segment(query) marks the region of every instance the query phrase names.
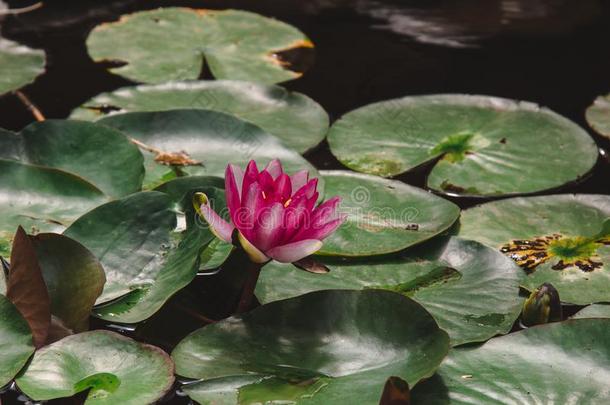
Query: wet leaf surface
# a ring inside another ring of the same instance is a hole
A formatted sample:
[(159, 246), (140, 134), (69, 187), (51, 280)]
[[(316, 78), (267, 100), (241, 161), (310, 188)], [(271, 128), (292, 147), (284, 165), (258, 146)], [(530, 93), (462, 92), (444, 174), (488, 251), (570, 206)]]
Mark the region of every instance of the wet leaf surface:
[(353, 170), (385, 176), (393, 176), (413, 169), (427, 162), (435, 162), (427, 179), (427, 186), (434, 190), (450, 194), (478, 196), (494, 196), (529, 193), (555, 188), (580, 179), (592, 169), (598, 158), (597, 146), (584, 130), (565, 118), (536, 104), (492, 97), (444, 94), (440, 95), (407, 97), (370, 104), (346, 114), (331, 127), (328, 138), (332, 153), (344, 164)]
[(199, 10), (186, 8), (171, 7), (154, 10), (144, 11), (120, 17), (119, 21), (102, 24), (93, 29), (87, 40), (87, 48), (94, 61), (109, 61), (124, 62), (123, 66), (109, 69), (115, 73), (137, 82), (160, 83), (173, 80), (198, 79), (205, 64), (216, 79), (248, 80), (264, 83), (276, 83), (298, 78), (302, 74), (291, 70), (277, 54), (281, 51), (296, 48), (313, 48), (313, 44), (297, 29), (280, 21), (249, 12), (237, 10)]
[(327, 238), (318, 254), (337, 256), (369, 256), (395, 252), (429, 239), (448, 229), (459, 216), (460, 209), (450, 202), (418, 188), (410, 186), (398, 181), (387, 180), (380, 177), (344, 171), (321, 171), (322, 176), (326, 184), (326, 196), (340, 196), (342, 200), (340, 210), (348, 215), (347, 220), (337, 231)]
[(607, 383), (610, 377), (610, 347), (607, 343), (610, 331), (610, 319), (582, 319), (542, 325), (491, 340), (481, 346), (458, 349), (454, 349), (442, 364), (435, 376), (415, 387), (412, 392), (414, 404), (438, 405), (443, 404), (520, 404), (543, 403), (585, 403), (596, 404), (607, 403), (610, 399)]
[(353, 261), (329, 258), (323, 262), (330, 268), (329, 274), (311, 274), (295, 269), (290, 265), (272, 262), (263, 268), (256, 291), (257, 297), (262, 304), (315, 291), (329, 289), (349, 289), (358, 290), (383, 289), (398, 292), (417, 301), (429, 311), (443, 329), (449, 333), (453, 345), (482, 341), (510, 331), (520, 312), (523, 299), (519, 297), (519, 285), (523, 275), (518, 267), (500, 253), (478, 243), (454, 238), (441, 238), (389, 257), (370, 258)]
[(599, 134), (607, 138), (610, 138), (610, 94), (597, 97), (594, 102), (586, 111), (586, 119), (590, 127), (594, 129)]
[(575, 314), (571, 319), (590, 318), (610, 318), (610, 304), (606, 303), (607, 304), (593, 304), (586, 307)]
[(610, 197), (603, 195), (566, 194), (546, 196), (513, 198), (484, 204), (467, 210), (463, 212), (458, 233), (460, 237), (476, 240), (501, 251), (521, 265), (528, 275), (523, 281), (523, 286), (531, 291), (545, 282), (550, 283), (556, 288), (562, 301), (582, 305), (597, 302), (610, 301), (610, 218)]
[(38, 401), (67, 397), (89, 389), (85, 404), (135, 404), (153, 403), (171, 388), (174, 381), (172, 361), (166, 353), (153, 346), (142, 344), (113, 332), (103, 331), (91, 331), (67, 337), (36, 352), (27, 368), (16, 380), (19, 388), (28, 396)]
[[(197, 402), (246, 403), (287, 400), (302, 404), (358, 403), (378, 405), (387, 377), (398, 375), (412, 385), (432, 374), (448, 350), (448, 337), (421, 306), (406, 297), (386, 291), (347, 291), (333, 290), (317, 292), (263, 306), (243, 315), (233, 317), (205, 327), (186, 337), (172, 353), (178, 375), (206, 380), (184, 388)], [(406, 316), (411, 322), (404, 322)]]
[(289, 147), (301, 153), (314, 147), (323, 140), (329, 125), (328, 115), (320, 105), (305, 95), (297, 92), (290, 92), (279, 86), (258, 84), (250, 82), (225, 80), (195, 81), (173, 82), (156, 85), (143, 85), (122, 88), (110, 93), (103, 93), (86, 102), (80, 107), (72, 112), (72, 118), (78, 119), (93, 120), (109, 115), (129, 112), (170, 110), (184, 108), (195, 108), (211, 110), (226, 113), (251, 123), (277, 137)]
[(0, 95), (20, 88), (34, 81), (38, 75), (44, 72), (45, 60), (45, 53), (41, 50), (36, 50), (9, 40), (4, 38), (0, 38), (0, 66), (2, 66), (2, 75), (0, 75)]
[(25, 364), (35, 349), (33, 344), (31, 331), (27, 322), (21, 315), (17, 308), (4, 295), (0, 295), (0, 386), (6, 385), (20, 370)]

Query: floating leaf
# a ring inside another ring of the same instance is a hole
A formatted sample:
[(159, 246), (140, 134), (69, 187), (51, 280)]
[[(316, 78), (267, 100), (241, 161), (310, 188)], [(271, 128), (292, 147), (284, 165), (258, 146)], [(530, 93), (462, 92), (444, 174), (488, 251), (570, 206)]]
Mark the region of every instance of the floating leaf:
[(0, 37), (0, 66), (2, 66), (2, 75), (0, 75), (0, 95), (20, 88), (34, 81), (36, 77), (44, 72), (45, 58), (45, 53), (41, 50), (36, 50), (6, 39)]
[(58, 234), (45, 233), (30, 237), (31, 238), (42, 273), (51, 300), (51, 313), (59, 319), (64, 327), (77, 332), (88, 330), (88, 322), (91, 310), (96, 300), (101, 293), (105, 282), (105, 275), (104, 270), (95, 256), (81, 244), (65, 236)]
[(523, 281), (523, 286), (531, 291), (545, 282), (553, 285), (558, 291), (562, 301), (581, 305), (610, 300), (610, 197), (603, 195), (580, 195), (567, 194), (546, 196), (513, 198), (485, 204), (464, 211), (458, 236), (475, 240), (502, 251), (521, 265), (529, 275)]
[(48, 120), (28, 125), (19, 135), (10, 133), (0, 133), (0, 145), (5, 146), (0, 152), (2, 158), (19, 160), (25, 163), (59, 169), (75, 174), (88, 181), (110, 196), (120, 197), (140, 190), (144, 174), (143, 157), (137, 147), (130, 142), (126, 136), (111, 128), (86, 122), (61, 120)]
[(103, 93), (86, 102), (80, 107), (72, 112), (72, 118), (91, 120), (119, 113), (139, 111), (159, 111), (183, 108), (198, 108), (227, 113), (257, 126), (278, 138), (291, 148), (302, 153), (314, 147), (323, 140), (329, 125), (328, 115), (320, 105), (305, 95), (297, 92), (290, 92), (280, 86), (259, 84), (250, 82), (223, 80), (203, 81), (170, 82), (157, 85), (142, 85), (122, 88), (109, 93)]
[[(153, 148), (168, 152), (187, 152), (191, 158), (203, 162), (203, 165), (181, 167), (179, 172), (191, 175), (209, 175), (223, 177), (228, 162), (245, 167), (248, 161), (254, 158), (261, 166), (276, 158), (280, 159), (286, 171), (290, 173), (307, 168), (313, 178), (318, 173), (305, 159), (296, 152), (288, 148), (276, 138), (251, 124), (224, 113), (202, 110), (174, 110), (163, 112), (134, 112), (107, 117), (99, 122), (117, 129)], [(155, 161), (153, 154), (145, 153), (145, 164), (146, 174), (144, 183), (146, 188), (155, 188), (172, 169)]]
[(0, 295), (0, 387), (6, 385), (21, 369), (34, 351), (32, 339), (32, 334), (28, 324), (23, 318), (18, 310), (4, 295)]
[(571, 319), (590, 318), (610, 318), (610, 304), (593, 304), (586, 307), (575, 314)]
[(450, 95), (407, 97), (371, 104), (348, 113), (333, 125), (328, 136), (331, 151), (342, 163), (354, 170), (385, 176), (393, 176), (415, 168), (427, 162), (436, 162), (426, 181), (429, 188), (449, 194), (484, 196), (529, 193), (555, 188), (580, 179), (592, 169), (598, 159), (598, 147), (583, 129), (560, 115), (531, 103), (484, 96)]
[(415, 302), (398, 294), (385, 291), (349, 291), (334, 290), (316, 292), (295, 298), (265, 305), (248, 313), (230, 318), (205, 327), (186, 337), (175, 349), (172, 354), (179, 375), (205, 380), (184, 388), (192, 398), (201, 403), (266, 403), (288, 401), (306, 404), (354, 403), (365, 405), (379, 403), (385, 381), (389, 376), (400, 376), (412, 386), (432, 374), (448, 351), (448, 337), (425, 310)]
[(102, 192), (89, 183), (71, 174), (55, 169), (44, 168), (0, 159), (0, 210), (2, 214), (0, 218), (0, 255), (7, 257), (10, 253), (10, 245), (14, 231), (20, 224), (31, 233), (46, 232), (61, 232), (73, 221), (85, 212), (106, 201), (105, 197)]
[(26, 369), (16, 380), (19, 388), (28, 396), (37, 401), (67, 397), (88, 390), (86, 404), (104, 405), (119, 404), (131, 405), (155, 403), (174, 383), (173, 365), (166, 353), (156, 347), (139, 343), (113, 332), (98, 330), (70, 336), (37, 351)]
[(279, 53), (300, 48), (313, 48), (313, 44), (297, 29), (287, 24), (249, 12), (236, 10), (200, 10), (185, 8), (172, 7), (139, 12), (121, 17), (119, 21), (98, 25), (87, 38), (87, 48), (94, 61), (110, 61), (122, 63), (122, 66), (111, 68), (112, 72), (137, 82), (160, 83), (173, 80), (196, 79), (200, 76), (204, 63), (216, 79), (249, 80), (264, 83), (275, 83), (298, 78), (302, 74), (286, 69), (291, 65), (280, 58)]
[(491, 340), (479, 347), (456, 349), (445, 359), (435, 376), (414, 388), (412, 392), (414, 404), (436, 405), (443, 404), (537, 404), (558, 403), (601, 404), (610, 402), (610, 391), (607, 384), (610, 379), (610, 346), (608, 342), (610, 331), (610, 319), (584, 319), (541, 325)]
[(200, 264), (199, 271), (206, 271), (219, 268), (228, 258), (235, 247), (231, 244), (223, 241), (217, 238), (214, 238), (201, 253), (200, 258)]
[(326, 184), (326, 195), (342, 197), (341, 210), (348, 215), (346, 222), (333, 234), (324, 241), (324, 245), (318, 253), (323, 255), (364, 256), (376, 255), (398, 251), (431, 238), (448, 229), (459, 216), (460, 209), (452, 203), (425, 191), (398, 181), (388, 180), (373, 176), (344, 171), (322, 171), (321, 173)]
[(176, 225), (176, 217), (171, 208), (171, 200), (164, 194), (156, 192), (142, 192), (102, 205), (82, 216), (65, 231), (65, 235), (81, 243), (97, 257), (105, 269), (106, 281), (102, 295), (98, 298), (97, 303), (103, 303), (124, 295), (133, 290), (149, 288), (157, 276), (163, 263), (163, 257), (170, 249), (170, 234)]
[(606, 138), (610, 138), (610, 94), (597, 97), (594, 102), (586, 111), (586, 119), (589, 125), (598, 133)]
[(325, 263), (332, 271), (322, 275), (307, 273), (294, 268), (290, 265), (272, 262), (263, 268), (255, 293), (260, 302), (266, 303), (314, 291), (329, 289), (344, 289), (365, 290), (374, 288), (395, 291), (412, 298), (429, 311), (443, 329), (449, 333), (453, 345), (486, 340), (496, 335), (509, 332), (520, 313), (522, 300), (519, 296), (519, 283), (523, 276), (518, 267), (500, 253), (478, 243), (454, 238), (441, 238), (393, 256), (351, 261), (326, 259)]
[(46, 341), (51, 321), (51, 306), (49, 294), (39, 265), (34, 245), (21, 226), (15, 234), (11, 255), (10, 270), (7, 282), (7, 298), (14, 304), (28, 324), (32, 332), (34, 345), (38, 348), (44, 345)]

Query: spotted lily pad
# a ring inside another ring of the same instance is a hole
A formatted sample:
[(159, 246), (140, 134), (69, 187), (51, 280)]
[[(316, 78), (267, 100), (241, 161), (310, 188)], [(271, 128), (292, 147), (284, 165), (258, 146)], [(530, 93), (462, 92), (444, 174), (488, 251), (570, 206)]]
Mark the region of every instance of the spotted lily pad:
[(393, 176), (410, 170), (427, 162), (435, 162), (426, 182), (431, 189), (450, 194), (484, 196), (531, 193), (558, 187), (581, 178), (591, 170), (598, 158), (598, 150), (594, 142), (583, 129), (560, 115), (532, 103), (482, 96), (456, 95), (433, 95), (408, 97), (371, 104), (348, 113), (332, 126), (328, 138), (332, 153), (344, 164), (354, 170), (384, 176)]
[(390, 257), (349, 261), (328, 259), (323, 262), (332, 270), (327, 274), (319, 275), (298, 270), (289, 264), (271, 263), (265, 266), (256, 289), (256, 296), (263, 304), (313, 291), (338, 288), (359, 290), (376, 288), (399, 292), (417, 301), (429, 311), (443, 329), (449, 333), (453, 345), (486, 340), (498, 334), (507, 333), (520, 313), (522, 300), (519, 296), (519, 284), (523, 275), (519, 268), (502, 254), (476, 242), (461, 240), (457, 238), (441, 238)]
[(601, 404), (610, 402), (610, 391), (607, 384), (610, 379), (610, 319), (580, 319), (538, 326), (491, 340), (479, 347), (456, 349), (445, 359), (435, 376), (415, 387), (412, 393), (414, 404), (436, 405), (445, 404), (539, 404), (556, 403)]
[(89, 390), (85, 403), (98, 405), (125, 404), (135, 405), (153, 403), (169, 390), (174, 382), (173, 365), (168, 355), (158, 348), (137, 342), (113, 332), (98, 330), (70, 336), (37, 351), (26, 369), (16, 380), (19, 388), (28, 396), (37, 401), (68, 397), (80, 392)]
[(596, 132), (605, 137), (610, 138), (610, 94), (597, 97), (594, 102), (586, 111), (586, 119), (588, 123)]
[(77, 218), (84, 213), (107, 200), (103, 193), (93, 185), (74, 175), (60, 170), (36, 166), (8, 160), (0, 159), (0, 210), (2, 214), (0, 218), (0, 255), (6, 257), (10, 255), (12, 237), (18, 225), (22, 225), (28, 233), (49, 232), (61, 232)]
[(185, 152), (195, 161), (201, 163), (184, 166), (177, 169), (155, 161), (155, 153), (144, 152), (146, 173), (144, 183), (146, 188), (152, 188), (176, 176), (175, 171), (179, 170), (181, 174), (198, 175), (209, 175), (223, 177), (228, 162), (245, 167), (248, 161), (254, 158), (260, 166), (277, 157), (289, 173), (304, 169), (310, 170), (311, 176), (316, 177), (316, 171), (302, 156), (287, 147), (275, 137), (255, 126), (232, 116), (219, 112), (192, 109), (160, 112), (136, 112), (110, 116), (97, 122), (116, 128), (153, 148), (167, 152)]
[(281, 58), (280, 52), (302, 48), (313, 48), (313, 44), (297, 29), (287, 24), (249, 12), (237, 10), (205, 10), (172, 7), (139, 12), (122, 16), (119, 21), (98, 25), (87, 38), (87, 48), (94, 61), (114, 61), (124, 64), (109, 70), (134, 81), (149, 83), (160, 83), (173, 80), (196, 79), (200, 76), (204, 63), (216, 79), (249, 80), (264, 83), (275, 83), (298, 78), (302, 74), (286, 69), (291, 66)]
[(462, 216), (458, 235), (464, 238), (476, 240), (501, 251), (516, 261), (528, 275), (523, 281), (523, 286), (531, 291), (543, 283), (551, 283), (558, 291), (562, 301), (577, 304), (587, 304), (603, 301), (610, 301), (610, 197), (602, 195), (578, 195), (566, 194), (535, 197), (521, 197), (492, 202), (466, 210)]
[(610, 318), (610, 304), (606, 303), (607, 304), (593, 304), (586, 307), (575, 314), (571, 319), (590, 318)]
[(41, 50), (36, 50), (6, 39), (0, 37), (0, 66), (2, 66), (2, 73), (0, 76), (0, 95), (20, 88), (34, 81), (37, 76), (43, 73), (45, 64), (45, 53)]
[(460, 210), (455, 204), (422, 190), (397, 181), (388, 180), (373, 176), (344, 171), (321, 171), (326, 187), (326, 195), (342, 197), (341, 208), (348, 216), (344, 224), (333, 234), (324, 241), (324, 245), (318, 253), (324, 255), (357, 256), (370, 256), (398, 251), (429, 239), (448, 229), (458, 217)]
[(186, 337), (172, 352), (177, 374), (204, 381), (184, 388), (199, 403), (282, 403), (317, 404), (350, 403), (366, 405), (378, 404), (386, 379), (391, 376), (400, 376), (412, 386), (432, 374), (448, 351), (448, 336), (419, 304), (401, 295), (386, 291), (353, 291), (331, 290), (311, 293), (295, 298), (267, 304), (248, 313), (230, 318), (205, 327)]
[(140, 190), (144, 174), (143, 157), (137, 147), (123, 134), (111, 128), (86, 122), (62, 120), (47, 120), (29, 125), (19, 134), (0, 132), (0, 144), (3, 148), (0, 152), (0, 158), (13, 159), (36, 165), (59, 169), (75, 174), (90, 182), (111, 197), (120, 197)]
[(6, 385), (21, 369), (34, 351), (31, 332), (27, 322), (23, 318), (17, 309), (4, 295), (0, 295), (0, 387)]
[(312, 148), (322, 141), (328, 129), (329, 121), (328, 115), (320, 105), (305, 95), (295, 92), (290, 92), (279, 86), (258, 84), (250, 82), (225, 80), (197, 81), (174, 82), (152, 85), (142, 85), (131, 87), (125, 87), (109, 93), (103, 93), (86, 102), (72, 113), (72, 118), (93, 120), (109, 115), (120, 113), (139, 111), (158, 111), (182, 108), (199, 108), (227, 113), (254, 124), (280, 139), (288, 146), (302, 153)]

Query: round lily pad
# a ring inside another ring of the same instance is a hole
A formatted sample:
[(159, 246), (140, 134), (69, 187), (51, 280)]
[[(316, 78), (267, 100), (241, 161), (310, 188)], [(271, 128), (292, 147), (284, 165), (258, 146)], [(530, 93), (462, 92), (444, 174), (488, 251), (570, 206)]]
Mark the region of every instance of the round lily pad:
[(593, 304), (586, 307), (575, 314), (571, 319), (590, 318), (610, 318), (610, 304), (606, 303), (607, 304)]
[(298, 153), (285, 146), (281, 141), (252, 124), (223, 113), (213, 111), (192, 109), (157, 112), (136, 112), (110, 116), (97, 122), (116, 128), (152, 148), (166, 152), (186, 152), (195, 163), (175, 169), (155, 160), (156, 154), (144, 151), (146, 173), (144, 183), (144, 188), (153, 188), (176, 176), (175, 171), (191, 175), (207, 175), (223, 177), (228, 163), (234, 163), (244, 168), (249, 160), (254, 159), (262, 168), (269, 161), (276, 158), (280, 159), (286, 171), (291, 173), (304, 169), (310, 170), (310, 177), (317, 177), (316, 170)]
[(113, 332), (98, 330), (70, 336), (37, 351), (26, 369), (16, 380), (19, 388), (28, 396), (37, 401), (68, 397), (89, 389), (85, 404), (128, 404), (135, 405), (153, 403), (172, 387), (174, 380), (172, 362), (168, 355), (158, 348), (138, 342)]
[(407, 97), (375, 103), (355, 110), (345, 115), (332, 126), (328, 136), (331, 151), (342, 163), (354, 170), (384, 176), (393, 176), (410, 170), (427, 162), (435, 162), (427, 178), (427, 184), (431, 189), (449, 194), (479, 196), (494, 196), (529, 193), (555, 188), (580, 179), (592, 169), (598, 159), (598, 149), (591, 137), (581, 128), (566, 118), (536, 104), (492, 97), (448, 94), (440, 95)]
[(21, 224), (29, 233), (48, 232), (61, 232), (77, 218), (85, 212), (106, 201), (104, 194), (94, 186), (82, 179), (72, 174), (56, 169), (46, 168), (13, 161), (0, 159), (0, 210), (2, 214), (0, 218), (0, 255), (6, 257), (10, 255), (11, 242), (16, 228)]
[(288, 146), (302, 153), (314, 147), (323, 140), (328, 129), (329, 123), (328, 115), (321, 106), (304, 94), (288, 91), (280, 86), (259, 84), (250, 82), (225, 80), (195, 81), (173, 82), (154, 85), (143, 85), (122, 88), (109, 93), (103, 93), (86, 102), (72, 112), (72, 118), (79, 119), (94, 120), (105, 116), (119, 113), (143, 111), (159, 111), (183, 108), (196, 108), (212, 110), (227, 113), (254, 124), (280, 139)]
[(610, 138), (610, 94), (597, 97), (594, 102), (586, 111), (586, 119), (588, 123), (596, 132), (605, 137)]
[(172, 7), (123, 15), (119, 21), (98, 25), (87, 38), (87, 48), (94, 61), (114, 61), (123, 65), (111, 68), (112, 72), (137, 82), (160, 83), (173, 80), (198, 79), (205, 65), (216, 79), (249, 80), (264, 83), (276, 83), (301, 77), (301, 73), (289, 70), (289, 63), (282, 59), (281, 52), (302, 48), (314, 48), (312, 44), (303, 33), (288, 24), (250, 12), (235, 10), (206, 10)]
[(610, 376), (610, 319), (580, 319), (538, 326), (491, 340), (479, 347), (453, 350), (443, 363), (434, 377), (418, 385), (412, 392), (413, 403), (429, 405), (450, 404), (545, 404), (549, 403), (566, 404), (572, 403), (601, 404), (610, 402), (608, 383)]
[(17, 309), (4, 295), (0, 295), (0, 387), (6, 385), (21, 369), (34, 351), (31, 332), (27, 322), (23, 318)]
[(0, 66), (2, 66), (2, 75), (0, 75), (0, 95), (20, 88), (34, 81), (37, 76), (43, 73), (45, 64), (45, 51), (32, 49), (28, 47), (0, 37)]
[(398, 181), (389, 180), (374, 176), (344, 171), (322, 171), (321, 173), (326, 185), (326, 196), (342, 196), (341, 211), (347, 214), (347, 219), (341, 227), (324, 241), (324, 245), (318, 254), (325, 255), (356, 256), (369, 256), (395, 252), (429, 239), (448, 229), (458, 218), (460, 211), (457, 205), (418, 188), (410, 186)]
[(29, 125), (19, 134), (1, 133), (0, 145), (4, 147), (0, 151), (0, 158), (13, 159), (36, 165), (60, 169), (77, 175), (90, 182), (111, 197), (120, 197), (140, 190), (144, 173), (143, 158), (137, 146), (131, 143), (125, 135), (111, 128), (87, 122), (60, 120), (47, 120)]
[(528, 275), (523, 281), (523, 286), (531, 291), (545, 282), (550, 283), (556, 288), (562, 301), (581, 305), (610, 300), (610, 197), (603, 195), (580, 195), (567, 194), (559, 195), (513, 198), (484, 204), (464, 211), (460, 221), (461, 225), (458, 233), (460, 237), (476, 240), (501, 251), (520, 265)]
[(486, 340), (498, 334), (508, 333), (520, 314), (522, 300), (519, 296), (519, 284), (523, 274), (517, 266), (499, 252), (473, 241), (468, 241), (457, 238), (441, 238), (390, 257), (348, 261), (342, 260), (325, 260), (324, 264), (332, 271), (326, 274), (314, 274), (297, 269), (290, 264), (270, 263), (263, 268), (256, 290), (256, 296), (262, 304), (314, 291), (328, 289), (383, 289), (398, 292), (415, 300), (427, 309), (437, 321), (440, 327), (448, 332), (453, 345)]
[(185, 389), (199, 403), (213, 403), (223, 398), (225, 403), (281, 403), (293, 401), (300, 404), (328, 404), (337, 403), (378, 404), (386, 379), (391, 376), (400, 376), (412, 386), (422, 379), (430, 376), (445, 356), (449, 347), (448, 336), (419, 304), (399, 294), (386, 291), (361, 291), (327, 290), (265, 305), (245, 314), (230, 318), (205, 327), (186, 337), (172, 352), (178, 375), (205, 380)]

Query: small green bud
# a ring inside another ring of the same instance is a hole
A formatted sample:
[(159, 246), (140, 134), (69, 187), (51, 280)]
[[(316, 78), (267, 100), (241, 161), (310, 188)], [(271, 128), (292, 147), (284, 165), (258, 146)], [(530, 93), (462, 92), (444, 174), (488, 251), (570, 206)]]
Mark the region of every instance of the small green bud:
[(562, 321), (562, 309), (558, 291), (550, 283), (544, 283), (533, 291), (524, 303), (521, 316), (522, 323), (526, 326), (531, 326), (553, 322)]

